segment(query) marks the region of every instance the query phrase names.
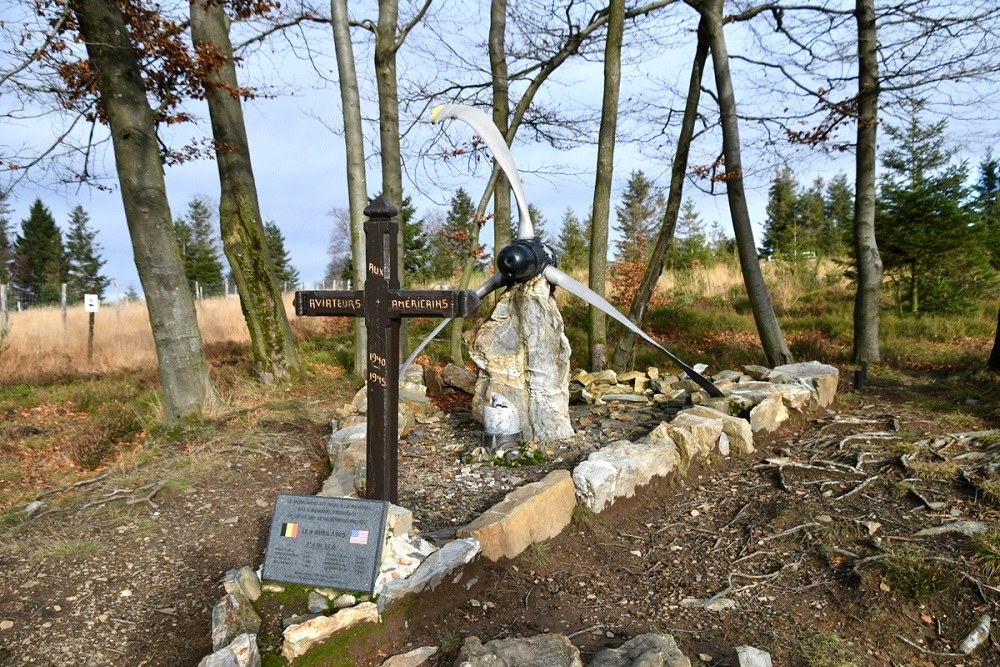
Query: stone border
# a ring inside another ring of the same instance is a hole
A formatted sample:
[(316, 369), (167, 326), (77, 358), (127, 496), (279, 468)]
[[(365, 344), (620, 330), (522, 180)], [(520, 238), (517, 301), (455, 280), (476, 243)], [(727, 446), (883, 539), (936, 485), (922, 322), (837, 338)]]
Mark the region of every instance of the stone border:
[[(570, 523), (577, 503), (599, 513), (621, 498), (633, 497), (639, 487), (672, 473), (685, 474), (691, 463), (709, 461), (713, 451), (723, 456), (753, 454), (753, 432), (776, 430), (789, 416), (789, 410), (801, 411), (808, 406), (827, 407), (835, 398), (839, 377), (837, 368), (813, 361), (774, 368), (746, 366), (743, 373), (725, 370), (712, 378), (726, 397), (711, 399), (686, 379), (667, 376), (663, 379), (654, 367), (644, 374), (578, 373), (574, 380), (584, 398), (596, 404), (614, 400), (678, 400), (681, 389), (692, 406), (680, 411), (671, 422), (663, 422), (639, 441), (618, 440), (592, 453), (572, 471), (558, 470), (513, 491), (479, 517), (456, 531), (456, 539), (436, 548), (418, 535), (412, 536), (412, 512), (391, 505), (381, 570), (376, 585), (377, 603), (350, 599), (355, 603), (329, 615), (320, 614), (285, 629), (282, 656), (290, 661), (341, 630), (362, 622), (377, 622), (388, 605), (406, 596), (435, 588), (449, 576), (454, 584), (462, 580), (462, 568), (480, 555), (490, 560), (513, 559), (532, 544), (559, 535)], [(262, 593), (258, 573), (246, 567), (228, 572), (223, 583), (227, 593), (213, 610), (212, 633), (214, 653), (201, 660), (199, 667), (260, 667), (256, 638), (261, 623), (251, 605)], [(327, 447), (333, 470), (319, 495), (353, 495), (358, 477), (364, 479), (365, 435), (356, 422), (334, 432)], [(400, 427), (404, 429), (430, 404), (417, 384), (406, 384), (401, 394), (411, 399), (401, 408)]]

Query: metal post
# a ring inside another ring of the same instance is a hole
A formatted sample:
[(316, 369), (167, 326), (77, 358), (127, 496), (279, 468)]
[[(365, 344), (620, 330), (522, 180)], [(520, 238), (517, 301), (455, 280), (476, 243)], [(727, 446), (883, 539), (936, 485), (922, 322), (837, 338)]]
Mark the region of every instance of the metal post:
[(6, 330), (8, 324), (9, 318), (7, 304), (7, 294), (8, 284), (0, 284), (0, 329)]

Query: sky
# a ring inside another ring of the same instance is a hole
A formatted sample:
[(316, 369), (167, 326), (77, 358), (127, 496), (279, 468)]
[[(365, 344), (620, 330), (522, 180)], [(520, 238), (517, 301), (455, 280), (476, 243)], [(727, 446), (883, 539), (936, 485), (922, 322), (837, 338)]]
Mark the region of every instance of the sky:
[[(295, 57), (292, 49), (279, 43), (248, 58), (240, 72), (241, 82), (264, 85), (270, 94), (245, 103), (244, 111), (262, 214), (281, 228), (291, 260), (308, 288), (322, 280), (330, 258), (327, 251), (333, 226), (330, 209), (347, 206), (343, 140), (334, 130), (341, 125), (339, 94), (333, 80), (332, 41), (324, 32), (310, 60)], [(596, 127), (580, 146), (566, 151), (533, 141), (523, 129), (512, 148), (529, 200), (543, 213), (550, 238), (555, 237), (567, 205), (583, 218), (591, 205), (596, 151)], [(119, 191), (107, 191), (84, 185), (70, 188), (43, 180), (23, 183), (12, 192), (10, 216), (16, 230), (36, 197), (41, 198), (65, 232), (71, 208), (79, 204), (88, 212), (106, 263), (104, 275), (117, 281), (120, 290), (140, 289)], [(444, 166), (436, 153), (471, 136), (471, 130), (454, 120), (445, 129), (448, 140), (434, 134), (424, 120), (414, 143), (431, 142), (427, 157), (408, 160), (404, 189), (413, 196), (419, 216), (445, 210), (452, 193), (461, 185), (477, 202), (489, 174), (483, 164), (473, 173), (468, 162), (459, 160)], [(652, 98), (664, 95), (654, 81), (685, 88), (690, 64), (690, 39), (678, 39), (676, 46), (651, 53), (628, 52), (622, 99), (679, 107), (677, 100)], [(620, 142), (616, 150), (613, 203), (619, 199), (631, 171), (642, 170), (665, 190), (674, 148), (670, 141), (639, 136), (640, 142)], [(539, 97), (539, 103), (595, 110), (601, 105), (601, 63), (581, 61), (567, 63)], [(218, 177), (213, 160), (199, 160), (166, 168), (167, 190), (174, 218), (184, 215), (190, 199), (201, 196), (214, 204), (218, 199)], [(0, 146), (39, 141), (51, 135), (50, 119), (0, 123)], [(757, 243), (761, 238), (769, 176), (765, 168), (748, 177), (747, 192)], [(730, 229), (726, 197), (700, 194), (689, 185), (685, 188), (707, 228), (715, 221)], [(804, 185), (818, 175), (829, 178), (839, 171), (852, 172), (851, 156), (816, 156), (796, 174)], [(356, 54), (363, 83), (371, 80), (371, 56), (366, 32), (355, 33)], [(435, 72), (424, 68), (417, 49), (415, 58), (400, 62), (406, 77), (434, 79)], [(378, 157), (369, 150), (368, 189), (373, 196), (380, 190)], [(182, 131), (203, 137), (208, 135), (207, 109), (196, 104), (190, 108), (202, 122)], [(754, 84), (737, 79), (737, 99), (753, 103)], [(478, 14), (461, 17), (486, 37), (481, 7)], [(107, 173), (114, 174), (109, 147), (97, 156)], [(758, 159), (749, 148), (743, 163), (752, 164)], [(493, 234), (487, 227), (480, 241), (490, 243)], [(703, 146), (702, 155), (719, 151), (715, 145)], [(331, 77), (322, 88), (316, 71)], [(367, 138), (378, 135), (374, 125), (366, 126)], [(622, 134), (635, 133), (636, 128), (623, 123)], [(422, 36), (424, 46), (435, 36)], [(445, 96), (435, 103), (453, 102)], [(376, 115), (368, 104), (366, 114)]]

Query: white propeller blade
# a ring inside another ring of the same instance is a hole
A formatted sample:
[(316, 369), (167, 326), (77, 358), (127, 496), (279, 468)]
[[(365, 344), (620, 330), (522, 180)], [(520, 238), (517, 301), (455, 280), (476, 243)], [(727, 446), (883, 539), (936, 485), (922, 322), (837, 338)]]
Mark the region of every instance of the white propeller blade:
[(437, 106), (431, 113), (431, 123), (450, 118), (456, 118), (466, 123), (477, 133), (487, 146), (498, 164), (506, 176), (514, 193), (518, 206), (520, 218), (518, 230), (518, 239), (530, 239), (534, 237), (533, 227), (530, 217), (527, 200), (524, 194), (518, 171), (505, 139), (491, 119), (479, 110), (465, 105), (453, 104), (445, 104)]
[[(422, 340), (405, 361), (401, 364), (398, 377), (402, 379), (406, 371), (409, 366), (421, 352), (453, 318), (445, 318)], [(476, 295), (480, 299), (497, 289), (505, 284), (506, 280), (502, 274), (496, 273), (488, 279), (485, 283), (475, 290)]]
[(685, 371), (691, 379), (708, 392), (710, 396), (720, 397), (724, 394), (707, 379), (643, 331), (630, 320), (616, 309), (611, 303), (589, 288), (553, 266), (547, 266), (542, 273), (549, 283), (562, 288), (575, 295), (609, 315), (665, 354), (677, 365)]
[(436, 336), (453, 318), (448, 317), (444, 319), (431, 331), (429, 335), (422, 340), (400, 367), (398, 376), (400, 380), (403, 378), (408, 367), (421, 352), (431, 340), (433, 340)]

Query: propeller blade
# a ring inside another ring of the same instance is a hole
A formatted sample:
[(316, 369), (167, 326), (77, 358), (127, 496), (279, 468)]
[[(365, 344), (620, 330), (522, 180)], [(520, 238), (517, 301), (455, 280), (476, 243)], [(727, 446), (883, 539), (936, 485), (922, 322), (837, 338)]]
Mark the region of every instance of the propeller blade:
[(480, 136), (491, 152), (495, 160), (506, 176), (514, 193), (518, 206), (520, 218), (518, 230), (518, 239), (530, 239), (534, 237), (533, 227), (528, 208), (528, 203), (522, 187), (518, 171), (506, 141), (492, 120), (484, 113), (470, 106), (455, 104), (445, 104), (437, 106), (431, 113), (431, 123), (450, 118), (456, 118), (466, 123)]
[(714, 397), (723, 397), (722, 392), (711, 382), (643, 331), (630, 320), (616, 309), (613, 305), (589, 288), (553, 266), (547, 266), (542, 274), (550, 283), (566, 290), (609, 315), (668, 356), (673, 362), (687, 373), (690, 378)]
[(435, 338), (453, 318), (448, 317), (444, 319), (432, 330), (428, 336), (424, 338), (408, 357), (400, 366), (398, 377), (401, 381), (406, 371), (415, 358), (419, 355), (429, 342)]
[[(429, 343), (432, 340), (443, 330), (446, 325), (454, 319), (449, 317), (442, 320), (418, 345), (411, 353), (407, 359), (401, 364), (398, 377), (402, 379), (408, 367)], [(474, 291), (480, 300), (490, 293), (506, 285), (509, 281), (505, 276), (498, 272), (492, 276), (478, 288)]]

